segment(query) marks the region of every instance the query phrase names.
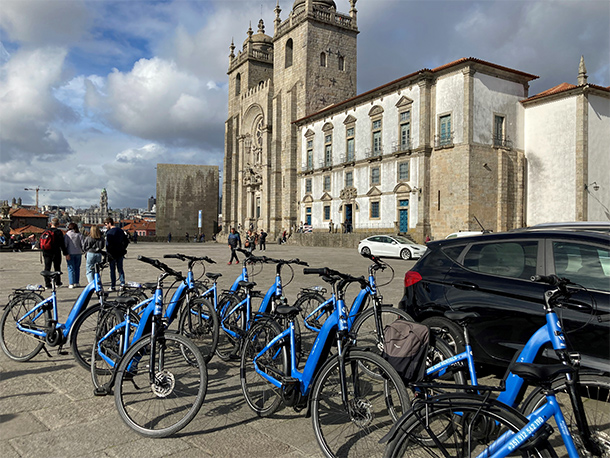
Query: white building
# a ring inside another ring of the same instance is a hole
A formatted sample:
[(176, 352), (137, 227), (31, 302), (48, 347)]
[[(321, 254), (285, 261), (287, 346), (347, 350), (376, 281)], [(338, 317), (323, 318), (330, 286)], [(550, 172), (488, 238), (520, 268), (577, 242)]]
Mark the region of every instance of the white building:
[(546, 221), (583, 220), (608, 220), (609, 158), (607, 147), (610, 134), (609, 111), (610, 89), (587, 85), (582, 63), (578, 86), (568, 85), (528, 98), (528, 83), (537, 76), (468, 57), (431, 70), (424, 69), (295, 121), (299, 129), (301, 168), (299, 175), (299, 217), (316, 230), (327, 231), (331, 220), (360, 232), (407, 232), (420, 241), (428, 235), (438, 239), (456, 230), (480, 229), (477, 220), (487, 229), (501, 231)]

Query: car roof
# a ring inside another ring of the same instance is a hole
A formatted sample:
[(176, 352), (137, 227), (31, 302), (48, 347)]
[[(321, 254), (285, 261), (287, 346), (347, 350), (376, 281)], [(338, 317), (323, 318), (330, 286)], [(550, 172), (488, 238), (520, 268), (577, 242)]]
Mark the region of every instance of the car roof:
[(602, 243), (610, 246), (610, 233), (582, 230), (562, 230), (544, 229), (543, 228), (533, 231), (526, 230), (520, 231), (512, 231), (477, 235), (475, 236), (444, 239), (428, 242), (428, 247), (432, 248), (438, 246), (460, 245), (470, 243), (474, 243), (489, 242), (497, 240), (532, 239), (555, 238), (568, 239), (598, 243)]
[(516, 229), (516, 231), (524, 230), (525, 231), (532, 231), (547, 230), (551, 229), (556, 230), (570, 230), (589, 231), (610, 232), (610, 222), (575, 221), (577, 222), (557, 222), (543, 223), (520, 229)]

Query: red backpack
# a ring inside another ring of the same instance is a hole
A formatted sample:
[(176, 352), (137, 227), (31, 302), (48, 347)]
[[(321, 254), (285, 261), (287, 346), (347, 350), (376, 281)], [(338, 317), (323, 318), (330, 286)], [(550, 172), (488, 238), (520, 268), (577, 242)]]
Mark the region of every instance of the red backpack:
[(40, 238), (40, 249), (44, 251), (48, 251), (53, 249), (54, 245), (54, 240), (55, 234), (53, 230), (48, 229), (44, 231)]

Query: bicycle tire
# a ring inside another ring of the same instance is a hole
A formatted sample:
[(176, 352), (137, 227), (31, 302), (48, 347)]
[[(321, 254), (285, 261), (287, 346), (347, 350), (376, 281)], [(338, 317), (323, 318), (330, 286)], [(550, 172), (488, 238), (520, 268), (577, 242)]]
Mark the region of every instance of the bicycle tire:
[[(7, 305), (0, 320), (0, 345), (5, 354), (14, 361), (23, 362), (29, 361), (39, 353), (45, 344), (45, 340), (21, 331), (17, 327), (17, 321), (22, 317), (37, 304), (44, 300), (38, 293), (22, 293), (13, 297)], [(40, 318), (44, 320), (43, 326), (41, 326), (28, 320), (22, 322), (22, 326), (26, 327), (30, 326), (35, 329), (49, 329), (51, 317), (51, 310), (45, 310)]]
[[(324, 296), (316, 292), (305, 292), (294, 302), (293, 306), (302, 308), (298, 318), (304, 323), (303, 332), (299, 331), (299, 348), (300, 346), (299, 356), (303, 356), (308, 355), (312, 348), (318, 333), (308, 328), (306, 324), (320, 330), (324, 322), (331, 314), (327, 312), (318, 317), (314, 320), (306, 320), (307, 316), (315, 310), (320, 305), (325, 302)], [(299, 321), (295, 321), (295, 325), (299, 325)]]
[[(455, 355), (453, 350), (448, 343), (434, 333), (430, 333), (430, 341), (427, 356), (426, 367), (431, 367)], [(454, 381), (452, 382), (458, 385), (467, 385), (467, 380), (463, 369), (459, 367), (454, 370), (450, 370), (442, 376), (438, 377), (438, 376), (429, 377), (429, 379), (440, 380), (444, 383)]]
[(90, 370), (91, 364), (92, 349), (96, 338), (96, 332), (98, 324), (98, 318), (101, 308), (101, 304), (96, 304), (81, 312), (72, 326), (70, 333), (70, 346), (72, 354), (78, 364), (84, 368)]
[[(382, 354), (384, 346), (384, 335), (378, 335), (375, 320), (375, 311), (374, 307), (369, 307), (358, 315), (351, 328), (351, 333), (355, 338), (355, 345), (360, 349), (366, 349), (380, 355)], [(413, 322), (414, 320), (403, 310), (390, 306), (381, 306), (381, 330), (384, 331), (386, 326), (400, 319)]]
[[(602, 449), (604, 458), (610, 456), (610, 377), (604, 375), (583, 373), (579, 374), (578, 391), (582, 398), (586, 416), (593, 440)], [(556, 397), (563, 413), (567, 424), (576, 446), (581, 456), (587, 456), (574, 416), (570, 399), (567, 393), (565, 377), (561, 377), (553, 382), (552, 389), (556, 391)], [(522, 406), (523, 415), (528, 415), (547, 401), (541, 388), (536, 388), (528, 397)], [(550, 444), (556, 447), (563, 444), (560, 435), (556, 434), (550, 437)]]
[[(233, 294), (225, 297), (219, 305), (220, 314), (218, 314), (219, 322), (219, 335), (218, 344), (216, 350), (216, 354), (224, 361), (228, 361), (232, 360), (239, 361), (240, 339), (229, 334), (223, 329), (221, 324), (231, 309), (243, 300), (245, 296), (238, 294)], [(224, 322), (226, 327), (236, 332), (245, 332), (246, 326), (246, 317), (243, 309), (240, 313), (234, 313)]]
[[(98, 314), (98, 318), (95, 337), (92, 346), (90, 370), (93, 384), (96, 390), (101, 390), (107, 394), (111, 394), (115, 371), (123, 353), (125, 334), (124, 328), (117, 329), (100, 344), (100, 340), (116, 326), (125, 321), (125, 316), (126, 308), (118, 306), (112, 306), (105, 309)], [(139, 315), (130, 310), (130, 320), (134, 323), (138, 323), (139, 319)], [(102, 358), (100, 352), (112, 359), (114, 363), (112, 364)]]
[[(415, 403), (412, 408), (394, 427), (394, 435), (386, 447), (384, 458), (414, 457), (475, 456), (485, 453), (485, 449), (505, 431), (518, 431), (527, 424), (527, 420), (515, 410), (493, 399), (484, 400), (481, 396), (461, 393), (453, 393), (434, 397), (427, 401)], [(557, 456), (547, 441), (541, 441), (525, 443), (530, 447), (523, 447), (516, 452), (521, 452), (520, 456), (544, 458)], [(440, 443), (445, 449), (441, 450)]]
[[(349, 409), (345, 408), (342, 401), (342, 389), (340, 379), (338, 354), (324, 364), (315, 379), (311, 395), (311, 409), (313, 426), (316, 438), (325, 456), (330, 457), (368, 458), (374, 456), (381, 456), (385, 447), (378, 441), (389, 431), (391, 426), (409, 408), (409, 398), (405, 387), (399, 376), (389, 363), (380, 356), (367, 351), (349, 350), (345, 356), (345, 364)], [(373, 370), (378, 375), (372, 375)], [(358, 391), (358, 397), (353, 396)]]
[(153, 364), (156, 366), (161, 361), (164, 365), (155, 369), (155, 384), (151, 385), (149, 375), (150, 354), (152, 337), (149, 335), (139, 340), (128, 350), (118, 366), (114, 389), (116, 406), (120, 416), (129, 427), (143, 436), (158, 438), (169, 436), (181, 430), (193, 419), (200, 409), (207, 391), (207, 366), (196, 345), (190, 339), (178, 334), (166, 333), (157, 339), (155, 351), (157, 357)]
[[(261, 376), (255, 371), (253, 359), (270, 341), (282, 332), (282, 328), (272, 318), (261, 318), (251, 329), (243, 342), (240, 370), (240, 379), (242, 392), (248, 406), (260, 417), (268, 417), (277, 411), (282, 401), (282, 389), (275, 386)], [(276, 378), (280, 378), (287, 373), (289, 366), (288, 354), (285, 343), (280, 343), (269, 349), (259, 360), (259, 367), (271, 374)]]
[(198, 347), (206, 363), (209, 363), (215, 353), (218, 344), (219, 332), (219, 323), (217, 314), (211, 302), (205, 298), (199, 297), (191, 300), (181, 313), (178, 327), (179, 333), (191, 339)]

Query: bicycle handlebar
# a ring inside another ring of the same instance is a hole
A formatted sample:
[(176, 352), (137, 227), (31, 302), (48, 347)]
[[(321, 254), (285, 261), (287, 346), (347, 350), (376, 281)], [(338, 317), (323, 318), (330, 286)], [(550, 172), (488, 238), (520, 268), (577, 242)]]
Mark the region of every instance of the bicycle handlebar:
[(323, 277), (327, 277), (331, 279), (336, 278), (340, 279), (346, 282), (346, 283), (357, 282), (363, 287), (369, 286), (369, 282), (363, 277), (355, 277), (351, 275), (342, 273), (338, 271), (325, 267), (323, 268), (304, 268), (303, 271), (304, 274), (315, 274)]
[(170, 275), (175, 277), (180, 280), (183, 280), (184, 278), (181, 272), (176, 271), (168, 266), (168, 265), (162, 262), (157, 259), (149, 258), (141, 255), (136, 258), (140, 261), (147, 263), (162, 271), (163, 271)]
[(177, 253), (175, 254), (166, 254), (162, 257), (166, 258), (181, 259), (179, 260), (185, 261), (187, 260), (195, 262), (198, 261), (205, 261), (212, 264), (215, 264), (216, 262), (210, 258), (206, 256), (196, 257)]

